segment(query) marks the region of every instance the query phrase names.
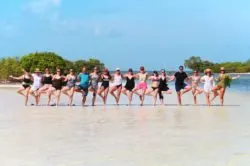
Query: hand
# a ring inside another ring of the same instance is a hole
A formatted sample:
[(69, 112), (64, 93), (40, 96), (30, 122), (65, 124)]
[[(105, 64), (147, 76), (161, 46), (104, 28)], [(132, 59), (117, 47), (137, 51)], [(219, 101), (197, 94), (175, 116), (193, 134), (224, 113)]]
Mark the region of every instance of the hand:
[(9, 78), (13, 78), (12, 74), (11, 76), (10, 74)]

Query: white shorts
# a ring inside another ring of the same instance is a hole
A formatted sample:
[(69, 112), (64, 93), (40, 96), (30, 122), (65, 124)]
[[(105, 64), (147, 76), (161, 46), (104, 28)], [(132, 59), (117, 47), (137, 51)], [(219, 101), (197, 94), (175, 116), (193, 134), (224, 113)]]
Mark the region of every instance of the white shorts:
[(34, 92), (38, 90), (39, 90), (40, 87), (33, 86), (32, 85), (30, 90)]

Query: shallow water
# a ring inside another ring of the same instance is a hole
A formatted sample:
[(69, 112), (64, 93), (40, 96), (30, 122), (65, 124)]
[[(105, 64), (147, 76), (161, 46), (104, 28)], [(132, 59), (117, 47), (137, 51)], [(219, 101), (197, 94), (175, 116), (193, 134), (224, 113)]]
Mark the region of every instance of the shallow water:
[[(216, 106), (210, 107), (203, 106), (204, 95), (199, 97), (201, 105), (197, 106), (190, 105), (192, 102), (189, 94), (183, 97), (185, 106), (181, 107), (176, 106), (176, 95), (168, 96), (167, 100), (170, 105), (164, 107), (160, 106), (154, 107), (150, 105), (151, 99), (147, 97), (146, 106), (142, 107), (136, 105), (137, 98), (133, 106), (125, 106), (126, 100), (122, 97), (122, 105), (117, 107), (111, 104), (114, 102), (110, 100), (109, 106), (85, 107), (76, 106), (71, 108), (64, 106), (56, 108), (54, 107), (24, 107), (22, 99), (12, 90), (0, 90), (1, 109), (0, 114), (0, 163), (4, 166), (112, 166), (116, 165), (123, 166), (206, 166), (247, 166), (250, 162), (250, 129), (249, 94), (227, 93), (225, 107)], [(79, 96), (75, 96), (75, 104), (80, 105)], [(66, 102), (64, 97), (61, 104)]]

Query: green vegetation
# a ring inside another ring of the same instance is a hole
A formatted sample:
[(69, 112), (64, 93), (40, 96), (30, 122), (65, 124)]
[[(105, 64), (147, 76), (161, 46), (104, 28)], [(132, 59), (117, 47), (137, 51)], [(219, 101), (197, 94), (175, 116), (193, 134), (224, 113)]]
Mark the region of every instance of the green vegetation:
[(96, 59), (82, 60), (73, 61), (67, 60), (56, 54), (52, 52), (38, 52), (34, 53), (31, 53), (20, 58), (16, 57), (12, 57), (4, 58), (0, 59), (0, 80), (7, 80), (9, 75), (18, 76), (22, 74), (22, 69), (27, 69), (31, 71), (32, 72), (37, 68), (44, 72), (45, 68), (49, 68), (52, 72), (55, 72), (56, 68), (59, 68), (63, 70), (67, 70), (72, 69), (77, 72), (80, 72), (82, 67), (86, 66), (89, 71), (93, 71), (91, 70), (96, 66), (100, 68), (101, 70), (104, 68), (104, 64), (99, 60)]
[(185, 64), (184, 62), (185, 67), (186, 67), (193, 70), (199, 70), (197, 71), (202, 72), (207, 68), (209, 68), (213, 70), (213, 72), (219, 72), (221, 66), (222, 67), (226, 67), (224, 68), (228, 71), (226, 72), (239, 73), (243, 73), (250, 72), (250, 60), (249, 60), (245, 62), (232, 62), (214, 63), (206, 60), (202, 60), (201, 57), (200, 57), (193, 56), (186, 60), (185, 59)]

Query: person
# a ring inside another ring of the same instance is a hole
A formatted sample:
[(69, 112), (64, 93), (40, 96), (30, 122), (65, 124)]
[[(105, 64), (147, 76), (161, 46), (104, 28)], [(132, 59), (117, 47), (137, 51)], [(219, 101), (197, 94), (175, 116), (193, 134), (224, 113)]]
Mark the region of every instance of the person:
[[(108, 69), (106, 68), (101, 76), (102, 83), (101, 86), (98, 91), (98, 94), (102, 99), (105, 105), (106, 105), (107, 101), (107, 99), (109, 91), (109, 83), (112, 77), (110, 74)], [(102, 94), (103, 93), (105, 94)]]
[(31, 96), (32, 95), (35, 99), (36, 105), (38, 105), (39, 104), (40, 96), (38, 92), (39, 90), (42, 86), (42, 76), (41, 72), (39, 68), (36, 68), (34, 73), (32, 75), (33, 79), (33, 83), (29, 92)]
[(69, 73), (65, 78), (64, 82), (68, 83), (65, 85), (67, 86), (63, 86), (62, 91), (62, 93), (69, 97), (69, 100), (68, 105), (71, 106), (72, 106), (73, 98), (75, 89), (76, 81), (76, 77), (72, 68), (71, 70), (70, 68)]
[(163, 68), (161, 71), (160, 81), (159, 79), (160, 83), (159, 81), (159, 88), (158, 92), (161, 104), (164, 105), (164, 98), (163, 94), (165, 93), (168, 94), (172, 94), (172, 90), (170, 90), (167, 83), (171, 78), (168, 76), (167, 75), (165, 70)]
[[(147, 88), (147, 84), (148, 74), (145, 70), (144, 66), (142, 66), (140, 67), (140, 71), (139, 73), (135, 75), (135, 79), (136, 78), (139, 80), (137, 86), (133, 89), (133, 93), (139, 96), (141, 103), (140, 105), (143, 106), (144, 102), (145, 95)], [(138, 92), (140, 90), (142, 91), (140, 95)]]
[(175, 80), (175, 87), (177, 94), (178, 104), (181, 105), (182, 105), (182, 95), (190, 91), (191, 89), (191, 87), (187, 84), (185, 82), (186, 79), (187, 83), (189, 79), (187, 74), (186, 73), (185, 71), (184, 73), (184, 68), (185, 67), (181, 66), (179, 67), (179, 71), (175, 73), (175, 75), (171, 78), (171, 82), (173, 80)]
[(151, 88), (149, 88), (147, 89), (145, 94), (148, 95), (152, 95), (153, 97), (153, 105), (155, 106), (157, 101), (157, 97), (158, 91), (160, 80), (159, 75), (157, 71), (153, 71), (153, 75), (149, 77), (148, 76), (148, 80), (149, 80), (153, 81), (151, 83)]
[(96, 96), (98, 89), (98, 84), (100, 80), (100, 76), (99, 72), (98, 67), (94, 67), (94, 69), (92, 73), (90, 75), (90, 81), (91, 79), (90, 84), (89, 91), (93, 92), (92, 105), (93, 106), (95, 106)]
[(206, 102), (208, 106), (211, 106), (210, 97), (210, 93), (211, 93), (214, 86), (214, 78), (212, 74), (212, 70), (211, 69), (207, 69), (204, 71), (205, 75), (201, 78), (201, 82), (204, 83), (204, 91), (206, 95)]
[[(122, 86), (122, 81), (123, 77), (121, 73), (120, 68), (116, 68), (116, 73), (112, 75), (113, 81), (113, 85), (110, 90), (110, 94), (115, 98), (117, 106), (119, 104), (120, 96), (121, 96)], [(117, 92), (116, 94), (114, 93)]]
[(11, 79), (18, 80), (22, 80), (22, 85), (17, 91), (18, 94), (22, 95), (25, 99), (25, 106), (27, 106), (28, 102), (29, 94), (29, 90), (30, 90), (33, 79), (33, 78), (28, 69), (23, 69), (23, 75), (19, 76), (20, 77), (15, 77), (11, 75), (9, 76)]
[(83, 66), (82, 71), (78, 76), (78, 78), (79, 82), (80, 82), (75, 91), (78, 92), (82, 93), (82, 106), (84, 106), (85, 105), (88, 94), (89, 85), (90, 81), (90, 76), (88, 72), (87, 74), (87, 69), (88, 68), (84, 67)]
[(47, 68), (46, 67), (45, 72), (42, 76), (42, 82), (43, 86), (38, 90), (39, 100), (41, 95), (41, 94), (47, 92), (52, 86), (52, 79), (53, 75), (51, 74), (49, 69)]
[(52, 87), (47, 91), (48, 95), (48, 104), (47, 104), (49, 107), (51, 100), (51, 96), (54, 95), (55, 95), (56, 99), (56, 106), (60, 105), (59, 104), (61, 93), (62, 88), (65, 77), (61, 74), (61, 70), (59, 69), (58, 69), (57, 68), (56, 73), (57, 74), (53, 75), (52, 80)]
[(122, 93), (127, 96), (129, 101), (129, 105), (131, 105), (132, 101), (133, 92), (132, 92), (135, 86), (135, 80), (134, 76), (135, 77), (133, 73), (133, 69), (131, 67), (128, 71), (128, 73), (124, 75), (124, 78), (126, 78), (126, 83), (122, 90)]
[[(220, 105), (223, 106), (224, 104), (224, 97), (226, 90), (227, 87), (230, 87), (231, 81), (237, 79), (241, 77), (239, 75), (235, 77), (231, 77), (230, 75), (226, 74), (225, 69), (226, 68), (222, 67), (220, 69), (220, 73), (218, 78), (214, 80), (218, 81), (217, 82), (217, 85), (214, 87), (212, 91), (213, 91), (214, 95), (212, 99), (211, 98), (211, 102), (218, 96), (220, 96)], [(219, 90), (219, 94), (218, 92)]]
[(199, 86), (199, 84), (201, 77), (200, 78), (198, 70), (196, 70), (192, 73), (194, 74), (188, 78), (191, 80), (191, 84), (192, 92), (193, 96), (194, 104), (197, 105), (197, 95), (201, 94), (203, 91)]

